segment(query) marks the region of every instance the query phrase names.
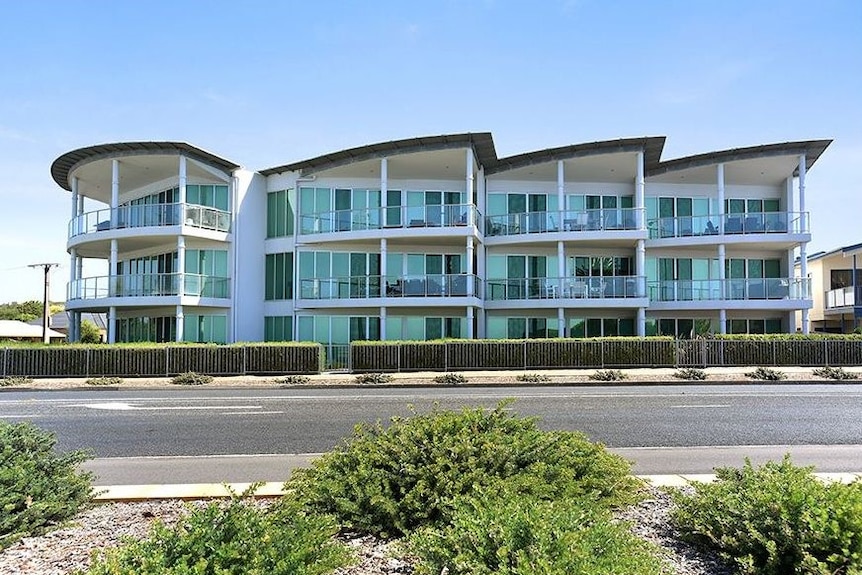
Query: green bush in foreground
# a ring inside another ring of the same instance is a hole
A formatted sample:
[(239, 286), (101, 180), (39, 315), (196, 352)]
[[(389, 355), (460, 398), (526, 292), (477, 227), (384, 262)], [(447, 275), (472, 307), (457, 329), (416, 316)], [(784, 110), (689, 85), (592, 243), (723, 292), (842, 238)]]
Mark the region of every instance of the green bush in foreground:
[(288, 375), (280, 379), (276, 379), (276, 383), (283, 385), (304, 385), (310, 383), (310, 377), (303, 375)]
[(0, 549), (5, 548), (24, 536), (42, 534), (73, 516), (90, 502), (92, 473), (77, 472), (77, 466), (89, 457), (85, 452), (79, 451), (58, 455), (54, 451), (56, 440), (54, 434), (40, 429), (29, 423), (11, 424), (0, 422)]
[(0, 379), (0, 387), (10, 386), (17, 385), (25, 385), (33, 382), (33, 379), (25, 376), (6, 376)]
[(782, 462), (769, 462), (755, 469), (747, 459), (742, 469), (716, 468), (718, 482), (710, 484), (693, 483), (695, 492), (693, 496), (676, 495), (677, 507), (671, 518), (685, 539), (712, 547), (737, 566), (741, 573), (756, 575), (803, 575), (854, 574), (862, 573), (862, 482), (846, 485), (838, 483), (824, 484), (811, 475), (812, 468), (794, 466), (787, 455)]
[(356, 375), (354, 379), (357, 384), (382, 384), (391, 382), (393, 378), (390, 374), (382, 373), (364, 373)]
[(820, 377), (837, 380), (842, 380), (857, 379), (858, 375), (855, 373), (846, 371), (840, 367), (836, 368), (828, 366), (827, 366), (813, 370), (813, 374)]
[(703, 369), (695, 368), (681, 368), (673, 373), (673, 377), (684, 380), (699, 381), (705, 380), (707, 376), (706, 373)]
[(202, 385), (211, 383), (214, 379), (213, 376), (191, 372), (186, 372), (177, 375), (172, 378), (171, 383), (177, 385)]
[(212, 502), (203, 508), (195, 508), (174, 527), (170, 528), (159, 522), (155, 523), (148, 538), (140, 541), (128, 540), (123, 547), (98, 553), (87, 574), (92, 575), (227, 575), (261, 574), (284, 575), (322, 575), (349, 563), (349, 554), (346, 548), (332, 538), (338, 528), (331, 517), (305, 514), (296, 504), (289, 501), (280, 502), (267, 511), (258, 508), (243, 497), (234, 497), (227, 505)]
[(87, 379), (85, 383), (92, 386), (116, 386), (120, 385), (124, 382), (123, 378), (119, 377), (112, 377), (102, 376), (100, 377), (92, 377)]
[(536, 373), (526, 373), (522, 374), (518, 374), (515, 379), (520, 382), (533, 383), (541, 383), (550, 381), (550, 377), (544, 374)]
[(620, 381), (626, 379), (626, 374), (619, 370), (607, 369), (605, 370), (598, 370), (588, 376), (590, 380), (599, 381)]
[(785, 379), (786, 375), (782, 372), (772, 368), (764, 367), (757, 367), (754, 371), (746, 373), (746, 377), (753, 379), (772, 381), (777, 381)]
[(467, 378), (463, 374), (451, 372), (447, 372), (440, 375), (434, 377), (433, 380), (435, 383), (449, 385), (455, 385), (467, 383)]
[(590, 442), (581, 434), (560, 431), (542, 432), (533, 418), (519, 418), (509, 413), (504, 402), (492, 410), (466, 408), (459, 412), (434, 409), (431, 413), (392, 418), (390, 426), (360, 424), (343, 444), (314, 461), (310, 468), (297, 470), (284, 487), (311, 509), (334, 514), (341, 523), (350, 528), (386, 536), (403, 535), (421, 526), (449, 521), (454, 497), (469, 493), (475, 488), (505, 480), (515, 492), (551, 499), (563, 496), (593, 498), (605, 505), (617, 505), (632, 501), (638, 482), (629, 475), (630, 467), (625, 460)]
[(611, 512), (589, 500), (570, 500), (545, 501), (497, 490), (492, 486), (473, 496), (461, 497), (455, 500), (450, 524), (420, 529), (408, 538), (408, 549), (420, 559), (416, 575), (436, 575), (447, 572), (451, 575), (570, 575), (627, 574), (650, 575), (663, 573), (661, 563), (648, 544), (631, 533), (625, 524), (612, 522)]

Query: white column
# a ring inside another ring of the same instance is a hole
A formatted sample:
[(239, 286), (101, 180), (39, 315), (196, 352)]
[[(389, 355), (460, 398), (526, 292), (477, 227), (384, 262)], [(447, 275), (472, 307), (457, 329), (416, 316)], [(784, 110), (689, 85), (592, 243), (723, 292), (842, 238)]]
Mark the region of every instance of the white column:
[(109, 295), (113, 297), (118, 295), (116, 292), (116, 287), (118, 267), (118, 243), (116, 239), (112, 239), (110, 244), (109, 267)]
[[(799, 155), (798, 180), (798, 205), (802, 226), (802, 230), (810, 229), (810, 225), (807, 220), (805, 196), (806, 160), (805, 154)], [(801, 278), (808, 279), (807, 253), (807, 242), (800, 243), (800, 272)], [(807, 336), (810, 330), (809, 319), (809, 308), (803, 308), (801, 322), (802, 333)]]
[[(557, 186), (558, 208), (562, 213), (565, 209), (565, 166), (563, 160), (557, 160)], [(560, 217), (559, 226), (562, 231), (562, 217)]]
[(108, 343), (112, 344), (116, 343), (116, 306), (110, 306), (108, 314), (108, 320), (107, 333)]
[[(67, 299), (77, 299), (80, 291), (77, 281), (77, 268), (78, 270), (77, 261), (77, 250), (74, 248), (70, 248), (70, 276), (69, 287), (67, 295)], [(74, 326), (70, 324), (70, 333), (74, 338)], [(74, 339), (70, 339), (70, 341), (77, 341)]]
[(720, 334), (727, 334), (727, 313), (726, 309), (719, 309), (719, 326)]
[(645, 308), (638, 308), (637, 313), (636, 325), (637, 333), (638, 337), (646, 337), (645, 321), (646, 322), (645, 312)]
[(557, 310), (558, 332), (558, 337), (567, 337), (566, 331), (565, 312), (565, 308), (559, 306)]
[(388, 243), (386, 238), (381, 238), (379, 247), (380, 253), (380, 266), (379, 266), (381, 278), (381, 285), (384, 285), (387, 280), (388, 272), (387, 260), (388, 250)]
[(474, 162), (473, 149), (469, 147), (466, 151), (466, 203), (471, 204), (474, 202)]
[(635, 208), (637, 208), (637, 228), (640, 230), (646, 230), (645, 213), (645, 188), (644, 165), (644, 154), (642, 150), (637, 153), (637, 169), (635, 187)]
[(486, 216), (486, 181), (484, 175), (484, 167), (480, 167), (478, 171), (477, 196), (476, 203), (478, 214), (474, 215), (477, 219), (475, 224), (479, 229), (484, 230), (484, 222), (479, 221), (479, 218)]
[(477, 338), (482, 339), (486, 338), (486, 328), (485, 324), (486, 320), (486, 313), (484, 308), (477, 308)]
[(119, 160), (115, 159), (112, 162), (112, 172), (111, 195), (111, 219), (112, 228), (116, 228), (118, 224), (119, 186)]
[[(638, 296), (647, 297), (646, 275), (645, 262), (645, 240), (637, 240), (636, 250), (635, 267), (635, 273), (637, 280), (638, 289), (644, 291)], [(645, 317), (646, 308), (638, 308), (636, 325), (637, 335), (644, 338), (646, 334)], [(642, 217), (641, 222), (645, 220)]]
[(175, 315), (176, 320), (175, 341), (178, 342), (182, 342), (184, 337), (184, 313), (182, 305), (177, 305)]
[(467, 339), (475, 339), (474, 329), (474, 325), (475, 309), (473, 306), (467, 306), (466, 312), (467, 314)]
[(791, 175), (791, 177), (786, 178), (785, 185), (785, 211), (789, 213), (796, 211), (794, 208), (795, 205), (794, 198), (793, 179)]
[(177, 268), (175, 271), (179, 276), (179, 295), (184, 295), (182, 290), (183, 280), (182, 276), (185, 272), (185, 256), (186, 252), (185, 237), (181, 235), (177, 237)]
[(79, 214), (78, 209), (79, 199), (78, 178), (73, 176), (71, 184), (72, 190), (71, 214), (72, 222), (71, 228), (73, 236), (79, 233), (77, 221), (76, 220)]
[(472, 236), (468, 236), (466, 242), (467, 277), (467, 297), (472, 297), (475, 292), (475, 285), (474, 244), (474, 239)]
[[(718, 253), (719, 295), (722, 307), (724, 304), (727, 292), (726, 277), (726, 248), (725, 244), (718, 244)], [(721, 334), (727, 333), (726, 309), (723, 306), (719, 311), (719, 329)]]
[(387, 312), (387, 308), (381, 305), (379, 314), (380, 318), (380, 323), (379, 336), (381, 341), (386, 341), (386, 332)]
[(718, 207), (719, 221), (718, 226), (719, 234), (724, 234), (725, 219), (724, 215), (725, 209), (725, 183), (724, 164), (720, 162), (717, 166), (717, 176), (718, 198)]
[(179, 155), (179, 162), (178, 185), (178, 196), (177, 201), (179, 205), (176, 213), (178, 218), (177, 223), (181, 225), (185, 224), (186, 218), (186, 207), (187, 193), (186, 189), (187, 183), (187, 161), (185, 156)]
[(479, 285), (479, 297), (482, 301), (482, 305), (484, 305), (484, 298), (486, 297), (484, 285), (486, 280), (486, 249), (483, 243), (479, 243), (476, 247), (476, 274)]

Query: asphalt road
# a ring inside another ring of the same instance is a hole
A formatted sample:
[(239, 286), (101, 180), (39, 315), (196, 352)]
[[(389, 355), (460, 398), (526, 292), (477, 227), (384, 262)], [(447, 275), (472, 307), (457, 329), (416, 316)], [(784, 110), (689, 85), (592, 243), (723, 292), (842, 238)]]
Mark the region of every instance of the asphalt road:
[[(11, 421), (28, 420), (57, 433), (59, 449), (91, 448), (97, 458), (319, 453), (328, 450), (351, 432), (354, 424), (408, 414), (410, 405), (423, 412), (437, 403), (443, 408), (480, 405), (491, 407), (504, 398), (517, 398), (510, 408), (522, 415), (539, 416), (542, 428), (579, 430), (636, 460), (641, 473), (710, 471), (712, 462), (719, 465), (759, 449), (772, 458), (785, 451), (806, 446), (804, 463), (829, 462), (824, 471), (860, 471), (862, 462), (862, 387), (851, 385), (770, 385), (716, 386), (498, 387), (303, 389), (256, 390), (200, 388), (176, 390), (108, 390), (40, 392), (5, 392), (0, 395), (0, 419)], [(174, 460), (158, 459), (157, 469)], [(238, 470), (249, 466), (247, 461), (237, 464)]]

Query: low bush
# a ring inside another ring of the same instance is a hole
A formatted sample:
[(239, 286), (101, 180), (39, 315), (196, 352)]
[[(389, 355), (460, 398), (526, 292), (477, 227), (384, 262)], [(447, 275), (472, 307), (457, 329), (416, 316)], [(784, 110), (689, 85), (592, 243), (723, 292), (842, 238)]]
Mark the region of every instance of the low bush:
[(213, 376), (191, 372), (186, 372), (177, 375), (172, 378), (171, 383), (177, 385), (202, 385), (211, 383), (214, 379)]
[(279, 379), (276, 379), (276, 383), (284, 385), (301, 385), (310, 383), (310, 377), (303, 375), (289, 375)]
[(393, 377), (389, 374), (383, 373), (362, 373), (355, 376), (355, 382), (358, 384), (384, 384), (392, 381)]
[(21, 385), (25, 385), (33, 382), (33, 379), (25, 376), (6, 376), (0, 379), (0, 387), (6, 386)]
[(78, 471), (76, 467), (90, 456), (81, 450), (57, 455), (54, 450), (56, 439), (54, 434), (40, 429), (29, 423), (11, 424), (0, 421), (0, 549), (5, 548), (24, 536), (41, 534), (57, 526), (74, 515), (91, 501), (92, 473)]
[(693, 483), (694, 495), (676, 495), (677, 508), (672, 515), (672, 520), (686, 540), (712, 547), (737, 566), (740, 572), (753, 575), (780, 575), (784, 574), (813, 575), (862, 572), (862, 483), (846, 484), (821, 482), (811, 475), (812, 467), (795, 467), (786, 455), (782, 462), (769, 462), (755, 469), (747, 459), (742, 468), (716, 468), (717, 481), (711, 484)]
[(813, 370), (813, 374), (820, 377), (836, 380), (844, 380), (857, 379), (859, 374), (847, 372), (841, 367), (836, 368), (828, 366)]
[(703, 369), (695, 368), (681, 368), (674, 372), (673, 376), (678, 379), (696, 381), (705, 380), (707, 376), (705, 371)]
[(119, 377), (114, 377), (102, 376), (100, 377), (92, 377), (87, 379), (85, 383), (92, 386), (116, 386), (120, 385), (124, 382), (123, 378)]
[(596, 381), (620, 381), (626, 379), (626, 374), (619, 370), (608, 369), (606, 370), (598, 370), (589, 375), (589, 379)]
[(525, 373), (523, 374), (518, 374), (516, 377), (517, 381), (521, 382), (534, 383), (542, 383), (550, 381), (550, 377), (544, 374), (534, 373)]
[(454, 502), (450, 524), (438, 527), (426, 527), (409, 536), (407, 547), (420, 559), (415, 571), (419, 575), (496, 575), (500, 574), (523, 575), (561, 575), (580, 574), (593, 575), (613, 573), (647, 575), (663, 573), (662, 565), (650, 545), (633, 534), (624, 523), (612, 522), (610, 511), (587, 500), (572, 500), (544, 501), (499, 490), (491, 486), (472, 496), (460, 497)]
[(466, 408), (459, 412), (434, 409), (429, 413), (393, 418), (388, 426), (381, 424), (360, 424), (343, 444), (314, 461), (310, 468), (295, 471), (284, 487), (312, 510), (335, 514), (339, 521), (348, 528), (389, 536), (401, 535), (422, 526), (447, 521), (451, 514), (453, 499), (483, 485), (506, 480), (515, 491), (548, 499), (563, 496), (594, 498), (606, 505), (616, 505), (632, 501), (638, 481), (629, 475), (630, 466), (625, 460), (590, 442), (581, 434), (561, 431), (541, 432), (533, 418), (519, 418), (511, 414), (505, 401), (492, 410)]
[(195, 508), (174, 527), (170, 528), (159, 522), (155, 523), (148, 538), (140, 541), (128, 540), (124, 546), (99, 553), (88, 571), (89, 575), (186, 575), (197, 574), (242, 575), (250, 573), (264, 573), (278, 575), (321, 575), (348, 564), (349, 554), (346, 548), (332, 538), (338, 528), (331, 517), (304, 514), (298, 506), (287, 501), (275, 505), (269, 510), (260, 509), (242, 496), (236, 497), (226, 504), (213, 502), (202, 508)]
[(757, 367), (754, 371), (745, 373), (746, 377), (753, 379), (769, 381), (779, 381), (785, 379), (786, 375), (782, 372), (772, 368), (764, 367)]
[(467, 378), (463, 374), (451, 372), (446, 372), (446, 373), (436, 376), (432, 379), (435, 383), (449, 385), (454, 385), (467, 383)]

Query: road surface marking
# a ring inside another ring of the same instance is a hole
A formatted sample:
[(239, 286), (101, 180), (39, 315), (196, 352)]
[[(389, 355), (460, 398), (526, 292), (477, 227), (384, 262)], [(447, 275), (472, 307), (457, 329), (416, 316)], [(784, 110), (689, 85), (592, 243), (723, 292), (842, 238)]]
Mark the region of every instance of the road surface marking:
[(177, 410), (243, 410), (262, 409), (261, 405), (243, 406), (155, 406), (151, 407), (141, 406), (134, 406), (128, 403), (116, 402), (105, 402), (107, 403), (87, 404), (80, 405), (75, 407), (81, 407), (100, 410), (129, 411), (154, 411)]
[(731, 406), (727, 404), (691, 404), (687, 405), (672, 405), (668, 407), (673, 408), (728, 408)]

